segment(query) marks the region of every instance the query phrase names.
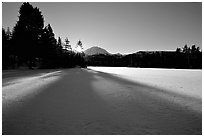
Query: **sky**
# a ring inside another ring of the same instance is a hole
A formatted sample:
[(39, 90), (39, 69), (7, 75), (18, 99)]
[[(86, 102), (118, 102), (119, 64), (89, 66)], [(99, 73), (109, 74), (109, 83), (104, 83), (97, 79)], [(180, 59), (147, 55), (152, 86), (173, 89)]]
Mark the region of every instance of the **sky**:
[[(147, 3), (131, 2), (106, 2), (108, 3), (100, 2), (93, 3), (89, 2), (79, 2), (75, 3), (67, 2), (36, 2), (38, 3), (31, 2), (30, 4), (40, 9), (44, 17), (45, 25), (51, 24), (56, 38), (60, 36), (63, 42), (67, 36), (73, 48), (75, 47), (78, 40), (82, 41), (84, 49), (94, 46), (98, 46), (105, 49), (111, 53), (120, 53), (125, 54), (137, 52), (143, 50), (147, 51), (158, 50), (156, 51), (165, 50), (176, 50), (177, 47), (182, 47), (186, 44), (190, 47), (193, 43), (202, 48), (202, 3), (181, 3), (177, 2), (173, 3), (165, 3), (157, 2), (153, 3), (145, 2)], [(6, 29), (10, 27), (11, 30), (15, 25), (18, 19), (19, 14), (18, 11), (22, 3), (14, 2), (4, 2), (2, 5), (2, 27)]]

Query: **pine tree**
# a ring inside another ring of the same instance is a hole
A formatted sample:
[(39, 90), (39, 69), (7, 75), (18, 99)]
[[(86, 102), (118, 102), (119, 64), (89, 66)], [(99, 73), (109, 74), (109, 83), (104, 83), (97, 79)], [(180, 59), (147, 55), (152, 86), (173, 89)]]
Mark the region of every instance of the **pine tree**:
[(62, 42), (60, 37), (58, 37), (58, 39), (57, 44), (59, 48), (60, 46), (62, 50)]
[(5, 69), (8, 67), (8, 60), (9, 52), (8, 41), (8, 37), (4, 28), (2, 28), (2, 68)]
[(48, 24), (44, 29), (41, 39), (41, 55), (43, 66), (43, 67), (47, 67), (52, 68), (50, 67), (55, 67), (56, 64), (55, 64), (57, 53), (58, 48), (56, 38), (55, 40), (54, 34), (52, 28), (50, 24)]
[(196, 45), (194, 45), (196, 44), (192, 45), (191, 49), (191, 53), (195, 53), (196, 51)]
[(43, 29), (44, 25), (44, 19), (42, 15), (40, 10), (37, 8), (33, 8), (33, 6), (28, 3), (23, 3), (20, 8), (19, 13), (19, 19), (16, 24), (14, 28), (13, 35), (13, 45), (14, 43), (16, 53), (15, 53), (25, 64), (25, 62), (29, 62), (29, 68), (32, 68), (32, 64), (35, 60), (35, 58), (39, 56), (38, 52), (40, 47), (39, 48), (40, 43), (40, 39), (42, 36)]
[(65, 49), (71, 51), (72, 49), (70, 43), (69, 45), (70, 42), (66, 36), (65, 43)]
[(14, 66), (16, 62), (14, 60), (13, 49), (11, 42), (12, 34), (9, 28), (8, 26), (7, 30), (6, 32), (4, 28), (2, 28), (2, 67), (3, 69), (7, 69), (7, 68), (12, 66), (14, 69)]
[(77, 42), (76, 49), (79, 48), (82, 50), (83, 50), (82, 43), (82, 41), (80, 40)]

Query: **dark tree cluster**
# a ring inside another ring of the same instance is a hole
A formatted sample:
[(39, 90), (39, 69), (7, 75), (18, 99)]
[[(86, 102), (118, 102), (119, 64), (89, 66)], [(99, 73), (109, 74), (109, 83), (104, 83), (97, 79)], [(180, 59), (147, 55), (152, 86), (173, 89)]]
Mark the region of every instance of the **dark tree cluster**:
[[(50, 24), (44, 27), (44, 19), (42, 14), (40, 10), (36, 6), (35, 8), (28, 3), (23, 3), (19, 10), (19, 18), (11, 33), (8, 28), (6, 32), (4, 28), (2, 30), (2, 51), (3, 55), (2, 60), (2, 65), (3, 69), (17, 68), (23, 66), (28, 66), (31, 70), (35, 67), (40, 68), (58, 68), (63, 67), (63, 68), (79, 66), (85, 67), (84, 54), (82, 53), (78, 53), (66, 48), (62, 41), (60, 37), (56, 41), (53, 30)], [(77, 43), (79, 43), (83, 46), (81, 41)]]
[(7, 31), (4, 29), (2, 29), (2, 68), (4, 69), (8, 67), (6, 66), (10, 66), (14, 68), (14, 66), (13, 66), (15, 63), (15, 56), (13, 56), (13, 50), (11, 46), (11, 33), (8, 27)]
[(153, 68), (168, 68), (189, 69), (201, 69), (202, 67), (202, 53), (199, 48), (200, 47), (196, 47), (196, 45), (192, 45), (192, 47), (188, 47), (186, 44), (182, 49), (177, 47), (176, 51), (140, 51), (136, 53), (125, 55), (97, 55), (88, 56), (86, 57), (87, 63), (88, 65), (95, 66), (113, 66), (128, 67), (132, 67)]
[(119, 67), (126, 66), (128, 65), (128, 61), (127, 57), (126, 57), (122, 55), (116, 55), (118, 54), (113, 55), (109, 54), (110, 55), (99, 54), (94, 55), (86, 56), (86, 59), (87, 65), (92, 66), (104, 66)]

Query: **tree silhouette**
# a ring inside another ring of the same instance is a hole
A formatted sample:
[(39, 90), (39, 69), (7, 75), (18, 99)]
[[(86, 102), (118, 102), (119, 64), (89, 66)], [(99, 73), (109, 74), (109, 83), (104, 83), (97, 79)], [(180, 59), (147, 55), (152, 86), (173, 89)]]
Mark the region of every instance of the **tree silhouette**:
[(33, 6), (28, 3), (23, 3), (21, 7), (20, 6), (19, 15), (20, 13), (19, 19), (16, 24), (14, 28), (13, 35), (13, 44), (15, 44), (15, 48), (16, 54), (23, 62), (28, 62), (28, 65), (30, 69), (31, 69), (36, 57), (38, 57), (38, 54), (40, 39), (42, 36), (43, 29), (44, 25), (44, 19), (39, 9), (37, 8), (33, 8)]
[(82, 41), (80, 40), (77, 42), (76, 49), (79, 48), (81, 49), (79, 50), (83, 50), (82, 43)]
[(176, 51), (176, 53), (180, 53), (181, 52), (181, 48), (177, 48)]
[(70, 43), (69, 45), (70, 42), (66, 36), (65, 43), (65, 49), (68, 50), (72, 50)]
[(62, 42), (60, 37), (58, 37), (57, 45), (60, 47), (61, 47), (62, 50)]
[(46, 67), (50, 68), (54, 67), (56, 62), (54, 61), (56, 61), (57, 51), (58, 48), (56, 38), (55, 40), (54, 34), (52, 28), (50, 24), (49, 24), (44, 28), (43, 33), (41, 39), (41, 50), (42, 66), (44, 68), (48, 68)]
[(200, 52), (200, 48), (198, 46), (196, 49), (196, 52)]
[[(71, 50), (67, 50), (63, 48), (63, 44), (59, 36), (58, 41), (55, 39), (55, 35), (52, 28), (50, 24), (44, 27), (44, 20), (43, 16), (38, 8), (36, 6), (35, 8), (27, 2), (28, 3), (24, 2), (20, 7), (18, 20), (13, 29), (12, 34), (8, 28), (6, 32), (5, 29), (2, 29), (2, 38), (3, 60), (3, 70), (11, 66), (19, 66), (23, 66), (27, 65), (31, 70), (35, 65), (39, 68), (57, 68), (62, 67), (64, 68), (69, 67), (73, 67), (77, 65), (81, 66), (84, 65), (84, 57), (83, 59), (84, 54), (80, 53), (76, 53)], [(66, 42), (67, 49), (71, 49), (71, 44), (70, 46), (68, 38)], [(77, 45), (82, 49), (82, 43), (80, 40)]]
[(10, 64), (9, 55), (11, 54), (11, 50), (10, 39), (11, 33), (8, 27), (7, 31), (6, 32), (4, 28), (2, 28), (2, 65), (3, 69), (6, 69), (9, 65)]
[(191, 53), (195, 53), (196, 51), (196, 45), (192, 45), (191, 49)]

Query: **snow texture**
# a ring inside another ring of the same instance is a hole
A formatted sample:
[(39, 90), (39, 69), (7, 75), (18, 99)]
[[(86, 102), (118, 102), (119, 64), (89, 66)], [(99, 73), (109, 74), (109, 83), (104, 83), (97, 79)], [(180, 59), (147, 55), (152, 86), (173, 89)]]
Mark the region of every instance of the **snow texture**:
[(43, 70), (39, 72), (29, 71), (22, 73), (17, 71), (11, 72), (3, 72), (2, 103), (2, 128), (3, 134), (21, 134), (54, 135), (58, 134), (63, 135), (85, 135), (90, 134), (94, 135), (121, 134), (135, 135), (142, 134), (148, 135), (157, 134), (184, 134), (202, 134), (202, 123), (201, 106), (202, 102), (201, 93), (201, 70), (180, 70), (148, 69), (126, 68), (90, 67), (86, 69), (77, 68), (73, 69), (53, 70)]
[(167, 69), (147, 68), (136, 68), (116, 67), (88, 67), (91, 69), (98, 71), (107, 73), (116, 74), (116, 76), (122, 77), (129, 80), (137, 82), (146, 84), (167, 90), (180, 94), (186, 95), (200, 99), (202, 98), (202, 71), (200, 70), (180, 69)]

